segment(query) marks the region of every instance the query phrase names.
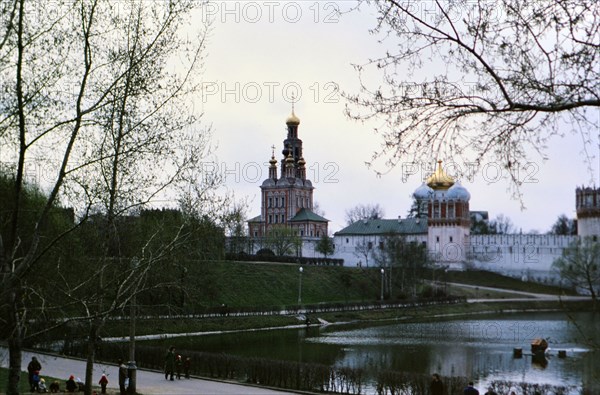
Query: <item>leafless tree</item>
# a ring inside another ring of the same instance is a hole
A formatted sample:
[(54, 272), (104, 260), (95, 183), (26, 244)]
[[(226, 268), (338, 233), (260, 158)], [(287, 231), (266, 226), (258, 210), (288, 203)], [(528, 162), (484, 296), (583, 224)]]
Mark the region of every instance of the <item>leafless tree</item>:
[(509, 217), (502, 214), (498, 214), (493, 220), (489, 221), (489, 234), (508, 234), (515, 233), (516, 229), (512, 221)]
[(378, 219), (382, 219), (384, 215), (384, 211), (382, 207), (378, 204), (360, 204), (350, 209), (346, 210), (345, 216), (347, 224), (350, 225), (356, 222), (361, 220)]
[(372, 242), (366, 242), (365, 241), (357, 243), (354, 249), (354, 255), (359, 258), (364, 258), (365, 262), (365, 267), (369, 267), (369, 259), (373, 253), (373, 247)]
[(297, 255), (302, 246), (302, 241), (296, 229), (290, 228), (284, 225), (272, 226), (264, 240), (265, 247), (271, 249), (277, 256), (292, 255)]
[(383, 138), (382, 148), (373, 157), (371, 164), (383, 158), (389, 167), (401, 161), (431, 161), (444, 156), (478, 166), (484, 159), (502, 164), (517, 196), (521, 196), (519, 186), (531, 177), (531, 152), (539, 152), (543, 157), (546, 144), (550, 138), (571, 132), (582, 137), (584, 155), (591, 170), (593, 163), (587, 147), (598, 129), (600, 100), (600, 4), (595, 0), (552, 0), (536, 2), (524, 2), (520, 0), (477, 1), (406, 0), (360, 1), (359, 9), (373, 7), (377, 15), (377, 22), (371, 33), (379, 37), (385, 46), (385, 54), (356, 67), (362, 80), (360, 93), (345, 93), (348, 100), (347, 113), (351, 118), (362, 121), (374, 118), (385, 122), (377, 131)]
[(568, 248), (563, 250), (563, 255), (553, 263), (553, 267), (559, 272), (561, 278), (570, 285), (580, 290), (583, 290), (591, 295), (592, 299), (595, 303), (597, 299), (597, 294), (600, 289), (600, 243), (594, 240), (590, 237), (576, 239)]
[[(26, 275), (33, 270), (47, 251), (62, 235), (50, 240), (40, 239), (40, 231), (48, 221), (50, 210), (61, 200), (77, 208), (83, 219), (87, 210), (93, 209), (106, 214), (110, 224), (118, 216), (165, 196), (168, 187), (184, 184), (206, 150), (206, 132), (197, 129), (198, 114), (192, 111), (189, 94), (196, 91), (204, 47), (205, 30), (202, 25), (198, 37), (191, 31), (182, 32), (181, 27), (190, 21), (190, 14), (200, 3), (187, 0), (151, 3), (135, 0), (113, 2), (102, 0), (83, 0), (47, 4), (25, 0), (15, 0), (1, 4), (0, 22), (0, 85), (6, 96), (0, 107), (0, 137), (2, 145), (2, 161), (14, 164), (15, 189), (11, 225), (0, 237), (2, 241), (0, 301), (9, 331), (9, 368), (8, 393), (16, 394), (21, 364), (21, 349), (26, 313), (20, 297), (27, 288)], [(21, 242), (23, 186), (30, 161), (45, 169), (45, 188), (49, 191), (44, 207), (37, 217), (30, 243), (26, 246)], [(144, 273), (136, 271), (123, 276), (123, 287), (119, 294), (132, 294), (130, 287), (139, 285)], [(109, 225), (106, 235), (107, 256), (118, 255), (118, 241)]]

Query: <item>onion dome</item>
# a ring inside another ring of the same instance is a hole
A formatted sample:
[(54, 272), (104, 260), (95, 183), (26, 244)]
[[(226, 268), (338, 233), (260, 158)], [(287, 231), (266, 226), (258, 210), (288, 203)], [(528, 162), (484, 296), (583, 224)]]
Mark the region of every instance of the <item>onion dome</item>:
[(430, 199), (433, 195), (434, 192), (433, 189), (428, 186), (423, 182), (421, 186), (415, 190), (414, 194), (413, 192), (413, 197), (418, 200), (426, 200)]
[(286, 124), (289, 125), (299, 125), (300, 121), (298, 117), (295, 115), (293, 110), (292, 109), (292, 113), (286, 120)]
[(300, 167), (304, 167), (306, 163), (306, 162), (303, 157), (300, 157), (299, 161), (298, 159), (298, 166)]
[(448, 199), (452, 199), (464, 201), (469, 201), (471, 196), (467, 189), (466, 188), (462, 186), (460, 182), (456, 182), (453, 186), (449, 188), (446, 196)]
[(290, 150), (285, 160), (285, 164), (286, 168), (294, 167), (294, 159), (291, 154), (291, 150)]
[(275, 180), (271, 178), (268, 178), (264, 180), (262, 184), (262, 187), (272, 187), (276, 185), (276, 181)]
[(451, 187), (454, 183), (454, 179), (450, 176), (445, 173), (441, 166), (442, 161), (438, 159), (438, 165), (436, 170), (427, 180), (427, 185), (435, 190), (446, 190)]
[(274, 156), (273, 154), (269, 162), (269, 163), (271, 167), (276, 167), (277, 161)]

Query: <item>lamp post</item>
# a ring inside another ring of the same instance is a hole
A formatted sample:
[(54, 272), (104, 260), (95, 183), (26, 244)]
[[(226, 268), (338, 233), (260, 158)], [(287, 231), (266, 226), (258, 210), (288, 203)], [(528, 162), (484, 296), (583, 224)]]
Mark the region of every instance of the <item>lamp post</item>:
[(301, 304), (302, 286), (302, 278), (303, 268), (301, 265), (299, 268), (299, 285), (298, 298), (298, 302), (299, 306)]
[(380, 297), (382, 303), (383, 302), (384, 296), (384, 274), (385, 272), (383, 268), (382, 267), (380, 271), (381, 273), (381, 293)]
[[(137, 290), (134, 288), (130, 303), (130, 331), (129, 352), (128, 371), (129, 385), (126, 391), (130, 394), (136, 394), (136, 372), (137, 368), (135, 360), (135, 328), (136, 298), (136, 294)], [(132, 266), (134, 271), (136, 271), (139, 265), (139, 261), (137, 257), (132, 258)]]

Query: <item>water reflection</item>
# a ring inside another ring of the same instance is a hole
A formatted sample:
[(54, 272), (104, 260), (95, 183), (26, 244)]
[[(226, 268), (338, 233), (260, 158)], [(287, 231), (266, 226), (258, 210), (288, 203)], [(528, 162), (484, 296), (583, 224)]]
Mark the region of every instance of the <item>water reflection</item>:
[[(344, 356), (336, 360), (336, 365), (345, 365), (367, 367), (372, 370), (389, 369), (422, 373), (438, 372), (444, 375), (460, 375), (475, 378), (483, 389), (491, 380), (506, 380), (580, 387), (585, 383), (588, 388), (593, 384), (598, 389), (599, 378), (593, 370), (594, 366), (600, 366), (600, 357), (598, 351), (593, 352), (587, 344), (590, 338), (598, 342), (598, 317), (591, 314), (577, 314), (575, 325), (561, 314), (537, 314), (535, 315), (506, 315), (474, 320), (456, 320), (440, 322), (411, 324), (400, 324), (365, 329), (335, 330), (306, 340), (315, 343), (345, 345)], [(529, 348), (530, 341), (537, 337), (549, 338), (550, 348), (545, 358), (534, 358)], [(513, 358), (513, 348), (523, 347), (523, 358)], [(557, 358), (558, 350), (567, 350), (567, 359)]]
[[(409, 323), (367, 327), (340, 327), (332, 326), (322, 329), (281, 330), (183, 338), (175, 341), (177, 348), (288, 360), (364, 368), (373, 373), (382, 369), (427, 373), (438, 372), (443, 375), (458, 375), (472, 377), (482, 390), (492, 380), (524, 381), (529, 382), (592, 388), (600, 393), (600, 379), (599, 375), (600, 353), (590, 345), (590, 341), (600, 344), (600, 318), (599, 314), (581, 313), (574, 316), (577, 326), (562, 313), (536, 313), (532, 314), (507, 314), (466, 319), (458, 319), (427, 323)], [(530, 348), (531, 340), (538, 337), (549, 338), (549, 353), (545, 361), (534, 361)], [(523, 358), (513, 358), (513, 348), (523, 348)], [(566, 350), (567, 358), (557, 358), (558, 350)]]

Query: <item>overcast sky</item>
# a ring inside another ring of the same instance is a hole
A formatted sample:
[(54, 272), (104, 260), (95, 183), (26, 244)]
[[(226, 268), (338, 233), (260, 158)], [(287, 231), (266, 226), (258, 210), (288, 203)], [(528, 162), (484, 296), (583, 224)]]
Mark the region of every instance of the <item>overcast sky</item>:
[[(404, 170), (413, 173), (403, 179), (403, 167), (399, 166), (379, 178), (365, 164), (382, 142), (372, 131), (375, 124), (362, 124), (349, 120), (344, 114), (344, 100), (337, 91), (358, 92), (358, 75), (351, 65), (385, 53), (387, 43), (380, 44), (368, 31), (375, 25), (374, 15), (365, 6), (361, 11), (338, 15), (337, 10), (347, 10), (354, 2), (324, 2), (308, 1), (288, 2), (264, 1), (250, 2), (218, 1), (207, 5), (197, 21), (213, 20), (213, 28), (209, 40), (203, 95), (198, 101), (204, 112), (204, 120), (213, 126), (218, 158), (218, 164), (206, 163), (208, 169), (218, 168), (227, 175), (227, 186), (239, 197), (248, 196), (250, 204), (248, 217), (260, 214), (260, 184), (268, 175), (266, 163), (270, 158), (272, 145), (276, 146), (276, 157), (280, 160), (283, 140), (286, 136), (285, 120), (291, 112), (291, 96), (296, 95), (295, 113), (300, 118), (299, 137), (303, 140), (304, 154), (308, 170), (307, 175), (315, 187), (314, 198), (330, 221), (331, 234), (345, 227), (344, 212), (357, 204), (378, 203), (383, 207), (387, 218), (405, 217), (411, 204), (411, 194), (429, 174), (428, 169), (438, 158), (430, 158), (432, 163), (416, 164), (404, 163)], [(492, 218), (501, 213), (510, 217), (518, 230), (546, 232), (561, 213), (575, 218), (575, 187), (590, 184), (598, 175), (597, 159), (593, 160), (594, 173), (590, 173), (584, 160), (581, 137), (564, 130), (565, 137), (553, 139), (545, 152), (547, 161), (532, 152), (530, 166), (522, 173), (524, 201), (511, 200), (508, 181), (497, 174), (500, 167), (494, 163), (487, 163), (470, 179), (461, 179), (462, 184), (471, 192), (470, 210), (487, 210)], [(598, 146), (596, 141), (588, 151), (597, 157)], [(439, 158), (447, 162), (452, 162), (452, 158)], [(385, 170), (382, 162), (379, 170)]]

